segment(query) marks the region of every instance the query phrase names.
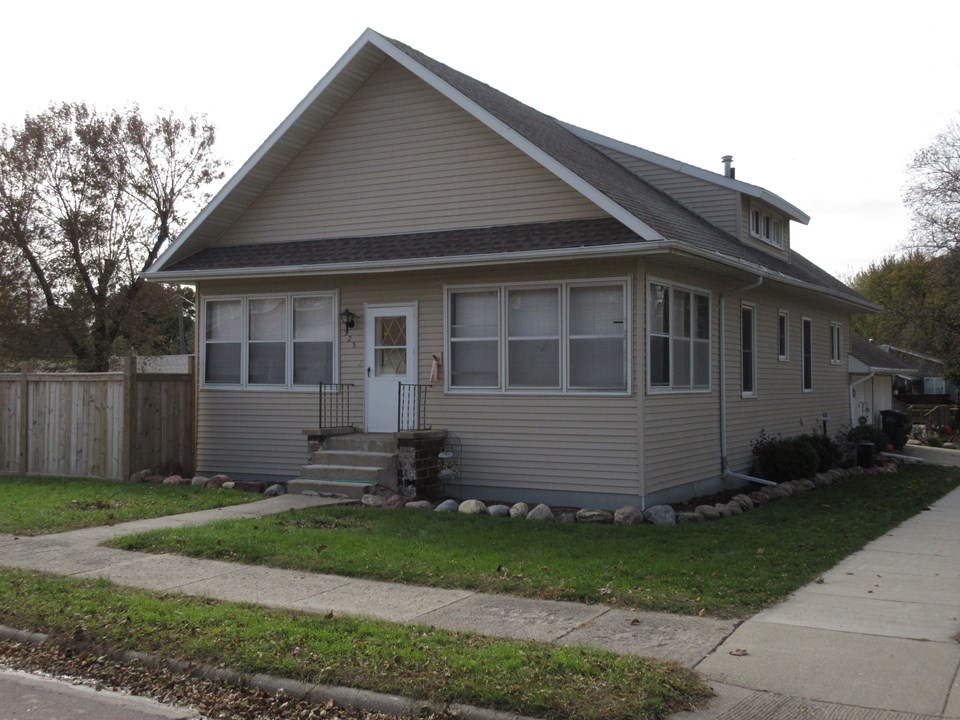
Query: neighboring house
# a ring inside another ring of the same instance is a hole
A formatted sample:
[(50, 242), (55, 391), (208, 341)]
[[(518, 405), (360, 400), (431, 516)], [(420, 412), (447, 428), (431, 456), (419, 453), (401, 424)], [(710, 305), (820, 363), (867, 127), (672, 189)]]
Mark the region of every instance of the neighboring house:
[(857, 333), (851, 331), (851, 344), (849, 358), (850, 384), (850, 426), (867, 423), (881, 425), (881, 411), (895, 409), (894, 382), (895, 378), (913, 375), (918, 372), (917, 366), (908, 362), (902, 356), (891, 353), (882, 346), (875, 345)]
[(808, 216), (775, 194), (735, 179), (732, 168), (714, 174), (557, 121), (404, 45), (367, 30), (146, 274), (148, 279), (197, 285), (199, 318), (198, 471), (277, 479), (296, 477), (306, 454), (302, 429), (317, 426), (319, 382), (352, 384), (349, 421), (366, 431), (397, 431), (397, 383), (429, 384), (435, 355), (441, 364), (425, 402), (426, 424), (455, 434), (461, 445), (462, 491), (476, 497), (601, 506), (667, 501), (718, 489), (724, 469), (751, 470), (751, 442), (761, 432), (788, 435), (817, 430), (825, 414), (838, 424), (849, 412), (847, 358), (851, 315), (876, 307), (790, 248), (790, 222), (808, 223)]
[(881, 348), (892, 356), (911, 366), (913, 371), (899, 374), (895, 381), (894, 390), (901, 401), (910, 404), (928, 404), (957, 403), (957, 386), (946, 379), (942, 361), (934, 357), (885, 344)]

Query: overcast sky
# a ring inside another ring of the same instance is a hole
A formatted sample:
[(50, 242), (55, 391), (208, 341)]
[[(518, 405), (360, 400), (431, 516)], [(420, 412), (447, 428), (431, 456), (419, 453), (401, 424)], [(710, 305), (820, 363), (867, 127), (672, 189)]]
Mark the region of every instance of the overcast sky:
[(582, 3), (489, 0), (485, 2), (293, 2), (282, 0), (260, 3), (167, 0), (163, 3), (78, 1), (18, 2), (3, 9), (4, 40), (0, 47), (0, 124), (17, 124), (52, 101), (83, 100), (107, 109), (137, 102), (144, 108), (206, 113), (218, 129), (217, 147), (235, 171), (368, 26), (406, 43), (555, 117), (709, 170), (722, 171), (721, 155), (733, 154), (738, 179), (765, 187), (812, 216), (809, 227), (793, 227), (792, 247), (836, 275), (846, 276), (901, 245), (910, 226), (901, 201), (909, 159), (952, 119), (960, 118), (959, 1), (801, 2), (663, 2), (594, 0)]

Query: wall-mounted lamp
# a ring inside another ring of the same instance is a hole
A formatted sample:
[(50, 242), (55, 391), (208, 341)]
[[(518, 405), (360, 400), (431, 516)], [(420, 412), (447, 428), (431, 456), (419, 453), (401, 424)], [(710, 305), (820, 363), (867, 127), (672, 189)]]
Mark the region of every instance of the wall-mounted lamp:
[(349, 331), (355, 327), (355, 315), (350, 310), (345, 308), (340, 314), (340, 318), (345, 328), (345, 335), (349, 334)]

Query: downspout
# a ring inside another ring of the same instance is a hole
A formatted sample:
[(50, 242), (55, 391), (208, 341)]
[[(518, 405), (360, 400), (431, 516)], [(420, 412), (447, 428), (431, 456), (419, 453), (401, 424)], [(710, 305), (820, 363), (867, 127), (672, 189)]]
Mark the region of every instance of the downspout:
[[(731, 479), (767, 485), (775, 485), (775, 482), (735, 472), (729, 469), (727, 453), (727, 419), (725, 341), (725, 303), (726, 293), (720, 293), (719, 298), (719, 311), (720, 315), (719, 332), (720, 364), (720, 431), (721, 453), (721, 479)], [(763, 282), (763, 277), (759, 275), (755, 282), (734, 291), (738, 295), (760, 287)]]

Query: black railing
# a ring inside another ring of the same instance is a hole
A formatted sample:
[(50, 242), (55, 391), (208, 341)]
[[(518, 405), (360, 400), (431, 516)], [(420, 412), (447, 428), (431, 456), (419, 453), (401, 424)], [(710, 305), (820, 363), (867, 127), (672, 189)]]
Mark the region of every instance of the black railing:
[(406, 431), (427, 430), (431, 427), (426, 424), (426, 401), (429, 385), (398, 383), (398, 431)]
[(350, 397), (350, 391), (353, 384), (321, 383), (319, 387), (319, 428), (338, 428), (351, 426)]

